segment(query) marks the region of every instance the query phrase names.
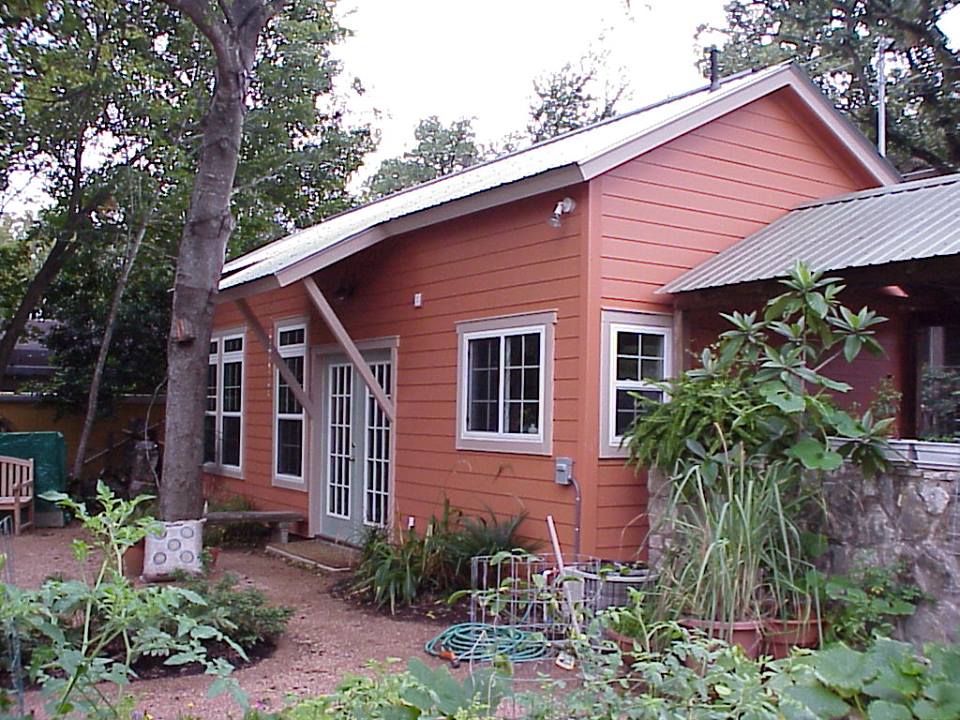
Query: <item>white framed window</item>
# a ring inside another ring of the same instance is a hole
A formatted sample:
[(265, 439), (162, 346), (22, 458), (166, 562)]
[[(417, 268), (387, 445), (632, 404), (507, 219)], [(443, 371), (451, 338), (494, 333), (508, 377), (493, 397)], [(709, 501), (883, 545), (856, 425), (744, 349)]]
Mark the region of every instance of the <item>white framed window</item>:
[(233, 331), (212, 337), (210, 344), (204, 424), (204, 446), (203, 461), (208, 468), (219, 472), (238, 475), (241, 471), (242, 455), (244, 334)]
[(544, 454), (552, 453), (553, 343), (556, 312), (544, 312), (464, 322), (458, 324), (458, 388), (457, 449)]
[[(306, 415), (303, 407), (276, 366), (274, 370), (274, 462), (273, 485), (303, 490), (305, 486)], [(276, 345), (281, 358), (302, 388), (306, 390), (306, 369), (307, 327), (305, 321), (276, 325)]]
[(635, 395), (662, 403), (666, 398), (665, 392), (656, 384), (671, 377), (673, 352), (672, 331), (672, 318), (668, 315), (606, 311), (603, 315), (603, 328), (601, 406), (601, 456), (619, 456), (627, 454), (622, 445), (623, 438), (630, 431), (642, 409), (642, 404)]

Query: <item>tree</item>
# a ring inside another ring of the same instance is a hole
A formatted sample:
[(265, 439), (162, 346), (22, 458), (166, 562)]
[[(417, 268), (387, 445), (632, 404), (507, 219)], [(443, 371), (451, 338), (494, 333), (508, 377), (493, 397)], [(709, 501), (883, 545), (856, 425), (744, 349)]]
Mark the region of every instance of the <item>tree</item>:
[[(87, 427), (98, 411), (101, 387), (107, 400), (123, 392), (151, 392), (165, 372), (163, 336), (170, 324), (170, 297), (175, 257), (203, 135), (201, 126), (211, 87), (215, 54), (194, 25), (155, 0), (86, 0), (70, 3), (47, 0), (3, 17), (1, 50), (16, 60), (0, 70), (5, 98), (24, 122), (0, 125), (7, 143), (0, 151), (0, 177), (5, 182), (13, 170), (29, 171), (54, 200), (30, 228), (32, 248), (61, 237), (59, 263), (36, 285), (44, 315), (59, 322), (48, 340), (58, 370), (43, 391), (71, 405), (87, 404)], [(324, 100), (340, 67), (330, 56), (330, 45), (345, 33), (321, 3), (319, 11), (306, 7), (266, 29), (260, 55), (265, 61), (249, 88), (239, 171), (230, 197), (237, 217), (230, 250), (237, 253), (349, 206), (346, 183), (372, 145), (369, 127), (346, 128), (339, 101)], [(74, 152), (55, 158), (50, 149), (66, 144), (82, 153), (81, 188), (104, 191), (105, 203), (85, 216), (69, 237), (62, 237), (62, 217), (70, 203)], [(84, 143), (75, 142), (73, 126), (65, 131), (57, 116), (65, 94), (76, 99), (95, 92), (97, 110), (82, 115)], [(68, 52), (71, 45), (91, 48), (111, 70), (90, 78), (87, 55)], [(142, 245), (150, 264), (135, 269)], [(36, 302), (22, 302), (22, 284), (15, 300), (29, 311)], [(14, 276), (4, 290), (25, 273), (7, 267)], [(16, 330), (7, 335), (15, 343)]]
[(21, 295), (18, 306), (8, 318), (0, 344), (0, 374), (5, 370), (17, 340), (49, 284), (76, 250), (75, 237), (101, 213), (110, 211), (113, 203), (110, 188), (102, 182), (104, 171), (128, 158), (134, 144), (130, 130), (138, 125), (129, 121), (137, 115), (138, 89), (150, 85), (144, 67), (124, 61), (124, 55), (115, 50), (130, 39), (126, 34), (127, 10), (118, 3), (92, 0), (69, 2), (19, 0), (5, 4), (0, 19), (0, 53), (3, 69), (0, 73), (0, 101), (5, 109), (0, 125), (0, 189), (7, 189), (11, 172), (20, 171), (42, 183), (58, 202), (55, 208), (45, 213), (34, 237), (51, 248)]
[(415, 148), (398, 158), (384, 160), (375, 174), (367, 181), (367, 193), (372, 198), (379, 198), (399, 190), (459, 171), (480, 162), (485, 155), (477, 145), (471, 119), (462, 119), (455, 121), (449, 126), (444, 126), (437, 116), (431, 116), (420, 121), (414, 133), (417, 144)]
[[(369, 144), (369, 131), (343, 132), (339, 108), (321, 108), (319, 96), (328, 93), (339, 66), (329, 57), (329, 45), (345, 34), (334, 18), (332, 4), (319, 0), (288, 3), (281, 0), (163, 0), (182, 14), (202, 34), (212, 55), (209, 102), (204, 115), (191, 197), (179, 242), (167, 359), (167, 390), (163, 481), (161, 488), (161, 515), (168, 520), (198, 517), (203, 505), (200, 477), (208, 350), (215, 296), (226, 249), (238, 222), (258, 227), (260, 238), (268, 228), (281, 232), (315, 220), (334, 203), (345, 207), (349, 201), (343, 185)], [(271, 150), (278, 141), (307, 150), (295, 161), (278, 162)], [(304, 88), (292, 79), (302, 73), (317, 79), (322, 72), (326, 85)], [(276, 104), (282, 98), (299, 111), (276, 122)], [(287, 214), (269, 222), (266, 210), (283, 204)], [(244, 128), (262, 128), (245, 143)]]
[(891, 160), (907, 171), (922, 163), (945, 173), (960, 169), (960, 55), (937, 25), (946, 12), (957, 5), (956, 1), (910, 2), (898, 0), (735, 0), (726, 6), (727, 26), (719, 30), (728, 37), (719, 58), (722, 73), (788, 60), (797, 60), (831, 98), (871, 139), (877, 136), (877, 73), (875, 61), (880, 38), (888, 38), (887, 133)]
[(534, 80), (534, 97), (530, 106), (530, 120), (527, 126), (527, 133), (533, 142), (540, 142), (613, 116), (617, 111), (617, 105), (626, 95), (628, 84), (622, 76), (617, 80), (604, 79), (604, 70), (610, 54), (590, 51), (575, 63), (567, 63), (559, 70), (541, 75)]

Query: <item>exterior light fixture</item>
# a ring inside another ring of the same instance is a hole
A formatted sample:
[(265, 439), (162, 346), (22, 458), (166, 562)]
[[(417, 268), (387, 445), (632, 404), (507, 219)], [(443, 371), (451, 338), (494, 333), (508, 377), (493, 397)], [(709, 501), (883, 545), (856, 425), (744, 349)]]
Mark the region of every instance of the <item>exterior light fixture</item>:
[(547, 222), (551, 227), (558, 228), (561, 226), (561, 219), (563, 214), (568, 214), (574, 210), (576, 206), (576, 202), (571, 197), (565, 197), (560, 201), (558, 202), (552, 214)]

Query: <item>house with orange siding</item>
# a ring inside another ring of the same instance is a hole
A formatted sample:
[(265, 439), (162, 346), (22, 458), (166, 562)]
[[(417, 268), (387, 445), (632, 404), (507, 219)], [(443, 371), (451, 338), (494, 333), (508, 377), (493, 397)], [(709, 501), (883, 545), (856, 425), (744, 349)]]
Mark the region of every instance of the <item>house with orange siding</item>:
[[(626, 466), (619, 440), (635, 419), (634, 392), (660, 399), (655, 381), (671, 376), (687, 363), (688, 350), (717, 332), (717, 311), (755, 298), (769, 277), (731, 291), (710, 283), (672, 293), (663, 289), (807, 203), (900, 183), (899, 174), (793, 64), (738, 75), (373, 202), (259, 248), (224, 265), (210, 346), (204, 468), (209, 484), (249, 498), (259, 509), (301, 511), (301, 534), (356, 543), (368, 526), (424, 528), (446, 501), (467, 513), (529, 514), (523, 532), (542, 539), (547, 515), (553, 515), (565, 548), (608, 558), (629, 558), (641, 550), (648, 526), (646, 475)], [(890, 358), (863, 373), (897, 375), (901, 356), (893, 322)]]

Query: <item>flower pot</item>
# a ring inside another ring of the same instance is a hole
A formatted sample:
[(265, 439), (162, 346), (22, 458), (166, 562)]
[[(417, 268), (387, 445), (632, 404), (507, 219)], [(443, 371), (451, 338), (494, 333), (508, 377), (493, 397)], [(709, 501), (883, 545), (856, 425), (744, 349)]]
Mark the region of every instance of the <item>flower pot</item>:
[(720, 638), (732, 645), (739, 645), (748, 658), (757, 659), (763, 650), (763, 622), (758, 620), (746, 620), (730, 623), (712, 620), (701, 620), (690, 618), (681, 618), (678, 623), (683, 627), (699, 630), (709, 637)]
[(122, 560), (122, 571), (124, 576), (130, 579), (136, 579), (140, 577), (143, 572), (145, 553), (145, 541), (142, 540), (130, 547), (123, 553)]
[(811, 617), (810, 618), (786, 620), (772, 619), (766, 621), (763, 627), (765, 652), (778, 660), (789, 656), (791, 649), (795, 647), (808, 648), (816, 648), (820, 645), (821, 630), (819, 618)]

